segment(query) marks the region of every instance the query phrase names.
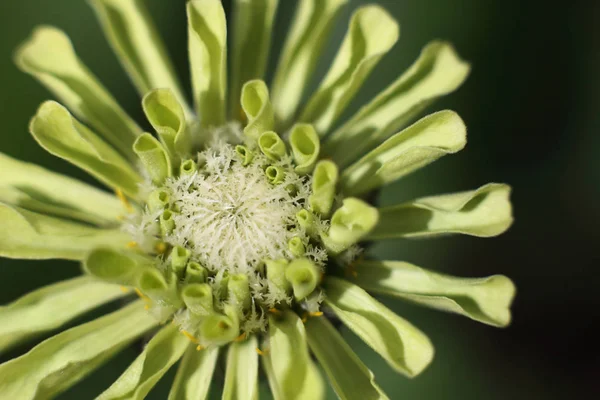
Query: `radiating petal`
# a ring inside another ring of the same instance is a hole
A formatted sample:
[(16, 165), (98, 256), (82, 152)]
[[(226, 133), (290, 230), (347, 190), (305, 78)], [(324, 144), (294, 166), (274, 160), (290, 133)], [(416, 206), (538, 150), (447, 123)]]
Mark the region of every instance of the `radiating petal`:
[(82, 325), (70, 329), (46, 340), (24, 355), (0, 365), (0, 398), (26, 400), (53, 398), (79, 381), (156, 324), (155, 320), (145, 311), (141, 301), (137, 301), (120, 310)]
[(32, 259), (44, 259), (59, 258), (77, 260), (83, 259), (88, 252), (97, 246), (112, 246), (124, 248), (129, 240), (129, 236), (118, 229), (101, 229), (69, 221), (47, 216), (0, 203), (0, 221), (2, 225), (0, 232), (0, 256), (9, 258)]
[(425, 117), (409, 127), (393, 136), (350, 166), (342, 173), (341, 180), (342, 189), (346, 195), (357, 195), (387, 184), (424, 166), (447, 154), (455, 153), (463, 148), (466, 143), (466, 128), (461, 118), (455, 113), (451, 111), (441, 111)]
[(368, 104), (362, 107), (359, 112), (327, 138), (325, 145), (325, 153), (341, 166), (346, 165), (368, 150), (375, 146), (403, 127), (438, 98), (455, 90), (462, 84), (468, 75), (470, 69), (469, 64), (460, 59), (451, 45), (447, 43), (435, 41), (426, 46), (418, 59), (405, 73), (378, 95)]
[(347, 281), (329, 276), (325, 282), (326, 295), (326, 303), (342, 321), (349, 328), (353, 331), (378, 353), (397, 371), (409, 377), (413, 377), (421, 373), (433, 359), (434, 351), (432, 344), (424, 333), (377, 301), (362, 289)]
[(278, 124), (282, 129), (286, 129), (295, 113), (304, 93), (309, 84), (318, 60), (321, 56), (331, 30), (342, 6), (346, 4), (348, 0), (305, 0), (298, 3), (296, 12), (279, 60), (272, 87), (274, 109)]
[(179, 367), (169, 395), (168, 400), (203, 400), (207, 398), (215, 367), (219, 352), (219, 347), (214, 347), (205, 349), (198, 351), (191, 346), (185, 353)]
[(245, 136), (251, 140), (258, 140), (261, 134), (267, 131), (272, 131), (274, 127), (274, 117), (272, 105), (270, 101), (268, 88), (264, 82), (260, 80), (254, 80), (246, 83), (242, 88), (241, 105), (248, 121), (244, 131)]
[(376, 5), (371, 5), (360, 8), (353, 14), (347, 34), (329, 71), (319, 86), (317, 92), (313, 94), (300, 117), (300, 121), (313, 124), (319, 135), (324, 136), (329, 130), (379, 61), (396, 42), (399, 36), (399, 27), (396, 21), (382, 8)]
[[(98, 17), (106, 37), (142, 97), (152, 89), (165, 88), (171, 89), (175, 93), (181, 104), (187, 104), (164, 44), (142, 0), (89, 0)], [(185, 107), (187, 116), (193, 115), (186, 105)]]
[(9, 204), (40, 213), (75, 219), (99, 225), (104, 225), (116, 222), (125, 212), (123, 205), (116, 197), (72, 178), (55, 173), (33, 164), (20, 161), (0, 153), (0, 201)]
[(295, 400), (312, 399), (316, 400), (324, 398), (325, 390), (323, 379), (310, 358), (306, 338), (306, 333), (301, 319), (292, 311), (286, 311), (281, 315), (273, 315), (269, 317), (269, 339), (270, 351), (263, 357), (268, 360), (267, 372), (269, 376), (270, 385), (275, 387), (276, 399)]
[(405, 262), (395, 261), (359, 261), (352, 266), (357, 275), (353, 280), (366, 290), (393, 296), (445, 311), (454, 312), (483, 323), (499, 327), (506, 327), (510, 322), (511, 318), (510, 307), (515, 294), (515, 286), (506, 276), (496, 275), (483, 278), (459, 278), (436, 273)]
[(389, 399), (375, 382), (374, 375), (363, 363), (328, 320), (322, 317), (314, 317), (308, 319), (305, 325), (309, 346), (327, 375), (330, 383), (338, 396), (341, 400), (352, 400), (357, 399), (366, 400)]
[(27, 294), (19, 299), (5, 306), (0, 306), (0, 353), (21, 342), (41, 334), (57, 328), (76, 317), (126, 294), (118, 286), (96, 281), (89, 277), (79, 277), (43, 287)]
[(190, 347), (190, 342), (184, 335), (180, 333), (177, 326), (173, 325), (168, 325), (160, 330), (149, 342), (143, 351), (122, 375), (105, 391), (101, 395), (97, 397), (97, 400), (111, 400), (124, 399), (139, 400), (144, 399), (154, 386), (170, 368), (175, 363), (180, 359), (186, 349)]
[(231, 84), (229, 94), (229, 112), (230, 118), (239, 119), (243, 116), (240, 104), (241, 87), (245, 82), (255, 79), (263, 79), (267, 64), (271, 41), (273, 24), (279, 0), (235, 0), (233, 6), (233, 51), (231, 67)]
[(130, 159), (134, 158), (131, 147), (136, 137), (141, 134), (141, 130), (137, 125), (121, 108), (118, 103), (81, 61), (77, 56), (68, 37), (61, 30), (51, 27), (44, 26), (36, 29), (30, 38), (16, 51), (15, 62), (20, 69), (36, 78), (59, 98), (74, 114), (92, 127), (124, 155)]
[(247, 399), (252, 400), (258, 398), (258, 355), (256, 351), (258, 342), (255, 336), (251, 335), (248, 339), (240, 342), (232, 342), (229, 346), (227, 357), (227, 362), (225, 380), (222, 399), (227, 400)]
[(108, 186), (114, 189), (120, 189), (129, 196), (136, 197), (138, 190), (138, 185), (141, 181), (139, 174), (117, 152), (90, 130), (73, 118), (67, 110), (56, 102), (49, 101), (42, 104), (30, 124), (30, 131), (36, 141), (45, 149), (52, 154), (68, 161), (87, 172)]
[(511, 189), (508, 185), (491, 183), (483, 186), (476, 190), (423, 198), (399, 205), (379, 209), (380, 215), (379, 222), (372, 232), (368, 235), (368, 239), (378, 239), (408, 237), (428, 237), (456, 233), (482, 237), (489, 237), (498, 235), (506, 231), (513, 222), (512, 209), (509, 197)]
[(188, 43), (193, 95), (195, 104), (201, 124), (206, 127), (222, 125), (225, 121), (227, 78), (227, 29), (225, 15), (222, 4), (220, 0), (192, 0), (187, 3), (188, 27)]
[(166, 178), (171, 177), (173, 172), (170, 157), (167, 148), (162, 144), (152, 135), (148, 133), (144, 133), (143, 135), (139, 136), (135, 143), (133, 148), (147, 174), (155, 185), (159, 186), (163, 184)]
[(295, 171), (300, 174), (309, 174), (314, 168), (320, 153), (320, 141), (318, 136), (311, 124), (297, 124), (292, 127), (291, 132), (289, 137), (289, 141), (293, 156), (296, 163)]
[(105, 282), (127, 286), (137, 286), (141, 274), (147, 269), (153, 265), (153, 259), (149, 256), (136, 253), (130, 250), (118, 250), (105, 247), (97, 247), (87, 254), (82, 264), (83, 270), (92, 276)]

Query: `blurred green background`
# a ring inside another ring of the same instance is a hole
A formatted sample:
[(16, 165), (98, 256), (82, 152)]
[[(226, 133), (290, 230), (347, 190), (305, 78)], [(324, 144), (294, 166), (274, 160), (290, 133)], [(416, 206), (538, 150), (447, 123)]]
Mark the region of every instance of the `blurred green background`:
[[(434, 105), (431, 110), (453, 108), (464, 118), (469, 129), (469, 144), (463, 152), (446, 158), (390, 186), (382, 194), (382, 203), (389, 204), (420, 196), (475, 188), (491, 180), (512, 184), (516, 223), (506, 235), (493, 239), (454, 237), (422, 241), (397, 241), (378, 244), (370, 251), (379, 257), (409, 261), (420, 266), (462, 276), (483, 276), (500, 273), (510, 276), (518, 286), (513, 325), (501, 331), (458, 317), (392, 300), (385, 303), (429, 334), (436, 347), (436, 359), (423, 375), (411, 381), (393, 373), (380, 358), (347, 331), (343, 333), (373, 372), (391, 399), (542, 399), (599, 398), (600, 356), (597, 339), (600, 326), (598, 257), (600, 209), (597, 205), (600, 171), (598, 155), (600, 138), (600, 2), (584, 1), (558, 2), (506, 0), (379, 0), (401, 23), (401, 39), (373, 73), (350, 108), (354, 111), (410, 65), (427, 42), (436, 38), (452, 41), (461, 55), (472, 63), (473, 71), (463, 88)], [(2, 152), (90, 181), (82, 172), (42, 151), (27, 132), (27, 124), (40, 102), (52, 96), (31, 78), (19, 72), (10, 60), (15, 47), (39, 24), (58, 25), (70, 35), (81, 58), (138, 121), (143, 121), (139, 98), (111, 52), (86, 1), (79, 0), (24, 0), (0, 2), (0, 135)], [(60, 261), (29, 262), (0, 259), (0, 304), (5, 304), (42, 285), (78, 274), (78, 264)], [(189, 87), (184, 0), (147, 0), (184, 83)], [(133, 346), (77, 386), (60, 396), (65, 399), (91, 399), (114, 381), (139, 352)], [(351, 10), (367, 1), (351, 0), (338, 24), (319, 70), (324, 73), (346, 28)], [(277, 56), (296, 1), (281, 0), (275, 30), (273, 56)], [(174, 371), (170, 372), (150, 395), (151, 399), (165, 399)], [(27, 350), (25, 346), (2, 358), (13, 357)], [(212, 393), (218, 398), (218, 383)]]

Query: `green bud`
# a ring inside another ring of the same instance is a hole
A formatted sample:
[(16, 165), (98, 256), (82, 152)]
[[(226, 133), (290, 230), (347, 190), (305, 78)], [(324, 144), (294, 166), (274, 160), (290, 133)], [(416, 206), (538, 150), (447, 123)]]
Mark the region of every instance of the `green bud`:
[(169, 193), (163, 189), (159, 189), (152, 192), (149, 196), (147, 202), (148, 207), (151, 212), (154, 212), (158, 210), (168, 208), (170, 197)]
[(197, 283), (193, 284), (190, 284), (184, 287), (182, 291), (182, 298), (187, 308), (194, 314), (200, 316), (207, 316), (213, 313), (213, 300), (212, 289), (209, 284), (203, 283)]
[(175, 226), (175, 224), (173, 218), (173, 211), (169, 210), (166, 210), (161, 214), (160, 219), (160, 226), (162, 234), (164, 235), (168, 234), (172, 232)]
[(138, 156), (148, 174), (154, 183), (158, 185), (162, 184), (166, 178), (172, 175), (170, 158), (165, 149), (155, 137), (148, 133), (144, 133), (135, 140), (133, 147), (134, 151)]
[(157, 268), (145, 268), (139, 277), (137, 285), (141, 291), (154, 301), (161, 303), (161, 305), (167, 305), (172, 307), (174, 311), (183, 305), (178, 293), (177, 279), (175, 275), (171, 275), (168, 282), (165, 277)]
[(265, 172), (266, 176), (270, 183), (271, 183), (275, 185), (279, 184), (284, 181), (285, 175), (284, 169), (278, 166), (270, 166), (266, 168)]
[(265, 260), (266, 268), (267, 279), (272, 282), (278, 287), (286, 291), (286, 292), (290, 290), (292, 285), (287, 281), (285, 273), (289, 262), (283, 258), (279, 260)]
[(295, 257), (300, 257), (304, 255), (306, 250), (305, 246), (302, 242), (302, 241), (299, 237), (295, 237), (291, 239), (290, 239), (288, 243), (288, 247), (292, 253)]
[(185, 274), (185, 283), (205, 283), (208, 276), (207, 270), (198, 263), (196, 262), (189, 262), (186, 267)]
[(320, 149), (320, 140), (313, 126), (309, 124), (297, 124), (292, 129), (290, 136), (290, 144), (294, 158), (296, 162), (296, 166), (295, 171), (300, 174), (308, 174), (313, 168), (319, 155)]
[(189, 250), (180, 246), (173, 247), (171, 254), (171, 264), (172, 270), (180, 279), (184, 277), (186, 266), (191, 253)]
[(283, 141), (276, 132), (272, 131), (268, 131), (261, 134), (258, 140), (259, 147), (263, 153), (268, 158), (273, 161), (281, 159), (286, 153), (286, 147)]
[(373, 229), (377, 223), (379, 216), (377, 209), (373, 207), (361, 200), (354, 198), (347, 198), (343, 200), (343, 205), (332, 215), (330, 228), (328, 234), (321, 234), (322, 239), (327, 249), (336, 254), (340, 253), (352, 245), (356, 243)]
[(183, 176), (190, 176), (194, 174), (197, 171), (198, 167), (197, 163), (193, 160), (192, 159), (188, 159), (188, 160), (183, 161), (180, 166), (180, 175)]
[(320, 279), (321, 273), (317, 266), (313, 262), (306, 258), (300, 258), (292, 261), (288, 266), (285, 272), (285, 276), (287, 280), (292, 286), (296, 300), (301, 300), (305, 298), (315, 290)]
[(212, 344), (224, 344), (233, 341), (239, 334), (239, 322), (236, 317), (231, 317), (230, 315), (212, 314), (203, 319), (200, 329), (200, 335), (203, 340)]
[(336, 186), (338, 178), (338, 169), (335, 163), (327, 160), (322, 160), (317, 163), (313, 174), (312, 189), (312, 193), (309, 197), (309, 203), (313, 211), (323, 216), (327, 216), (330, 214), (334, 199)]
[(250, 307), (251, 303), (251, 295), (248, 280), (248, 276), (245, 274), (231, 274), (229, 278), (227, 285), (229, 298), (233, 304), (240, 305), (242, 309), (246, 309)]
[(314, 216), (311, 212), (305, 209), (301, 209), (296, 215), (298, 223), (302, 229), (304, 229), (309, 236), (314, 237), (316, 234), (317, 229)]
[(245, 83), (242, 89), (240, 101), (243, 110), (247, 117), (248, 123), (244, 129), (244, 135), (250, 139), (257, 140), (260, 135), (264, 132), (272, 130), (274, 126), (274, 112), (269, 97), (269, 92), (265, 83), (260, 80), (253, 80)]
[(91, 252), (83, 262), (83, 267), (86, 272), (97, 278), (109, 282), (129, 286), (134, 286), (138, 276), (145, 264), (149, 264), (152, 262), (133, 253), (125, 252), (120, 252), (112, 249), (104, 248), (97, 248)]
[(241, 145), (237, 145), (235, 148), (236, 153), (241, 157), (243, 166), (246, 166), (250, 164), (254, 157), (254, 153), (245, 146)]

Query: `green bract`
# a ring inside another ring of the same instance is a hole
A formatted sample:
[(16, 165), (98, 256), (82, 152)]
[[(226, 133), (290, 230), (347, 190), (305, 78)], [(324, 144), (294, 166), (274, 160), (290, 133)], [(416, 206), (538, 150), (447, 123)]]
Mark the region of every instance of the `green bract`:
[(378, 189), (444, 156), (461, 150), (467, 142), (464, 121), (453, 111), (440, 111), (413, 122), (436, 99), (459, 88), (470, 68), (447, 42), (431, 42), (411, 68), (347, 121), (338, 121), (351, 100), (399, 36), (399, 24), (379, 5), (364, 6), (355, 12), (332, 65), (313, 95), (306, 90), (335, 20), (346, 0), (300, 0), (271, 85), (264, 82), (278, 0), (236, 0), (230, 40), (233, 63), (228, 64), (226, 15), (220, 0), (191, 0), (186, 4), (192, 99), (186, 99), (143, 0), (91, 0), (104, 32), (141, 96), (143, 112), (154, 132), (145, 134), (76, 55), (67, 35), (53, 27), (41, 27), (16, 51), (16, 65), (42, 82), (67, 108), (53, 101), (43, 103), (30, 123), (31, 134), (43, 148), (89, 173), (114, 194), (0, 154), (0, 256), (27, 259), (64, 259), (81, 261), (83, 276), (39, 289), (0, 308), (0, 352), (53, 330), (116, 298), (141, 297), (118, 311), (53, 336), (21, 356), (0, 365), (0, 399), (52, 398), (70, 387), (137, 338), (151, 331), (142, 353), (98, 399), (143, 399), (175, 363), (179, 362), (169, 400), (206, 399), (220, 355), (224, 363), (223, 399), (255, 399), (266, 380), (276, 400), (323, 399), (326, 390), (319, 364), (340, 399), (387, 399), (371, 373), (329, 320), (341, 321), (401, 374), (414, 378), (430, 364), (435, 350), (425, 334), (372, 297), (368, 292), (390, 295), (499, 327), (510, 324), (514, 284), (501, 274), (483, 278), (454, 278), (398, 261), (377, 261), (372, 253), (358, 259), (363, 241), (456, 234), (489, 237), (503, 233), (513, 222), (509, 186), (491, 183), (472, 191), (423, 198), (383, 208), (373, 205)]

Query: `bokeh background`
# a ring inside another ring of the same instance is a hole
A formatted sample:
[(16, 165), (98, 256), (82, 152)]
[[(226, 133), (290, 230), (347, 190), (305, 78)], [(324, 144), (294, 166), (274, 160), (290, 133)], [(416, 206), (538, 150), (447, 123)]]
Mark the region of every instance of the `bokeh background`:
[[(490, 180), (512, 184), (516, 222), (509, 232), (496, 239), (450, 237), (433, 240), (378, 243), (371, 251), (379, 257), (409, 261), (420, 266), (462, 276), (484, 276), (500, 273), (510, 276), (518, 287), (512, 326), (499, 330), (462, 318), (395, 301), (385, 303), (429, 334), (436, 347), (436, 359), (423, 375), (411, 381), (393, 373), (380, 358), (349, 332), (343, 331), (355, 350), (375, 373), (378, 381), (392, 399), (550, 399), (595, 398), (600, 394), (600, 355), (598, 348), (600, 293), (599, 254), (600, 120), (600, 1), (549, 2), (538, 0), (379, 0), (401, 23), (401, 40), (377, 67), (349, 109), (354, 111), (407, 68), (428, 41), (438, 38), (453, 42), (461, 56), (472, 63), (473, 71), (463, 88), (435, 104), (430, 110), (454, 109), (464, 118), (469, 129), (469, 144), (463, 152), (446, 158), (390, 186), (383, 192), (381, 203), (390, 204), (418, 196), (476, 188)], [(0, 152), (90, 181), (83, 173), (40, 149), (27, 132), (27, 124), (40, 102), (52, 96), (31, 78), (19, 72), (11, 61), (14, 49), (39, 24), (58, 25), (70, 35), (81, 58), (138, 121), (143, 121), (139, 98), (111, 52), (87, 3), (82, 0), (24, 0), (0, 2)], [(6, 304), (33, 289), (80, 273), (78, 264), (60, 261), (29, 262), (0, 259), (0, 304)], [(184, 82), (189, 84), (184, 0), (146, 0)], [(134, 358), (139, 350), (133, 346), (59, 398), (89, 400), (111, 384)], [(324, 73), (346, 28), (351, 10), (367, 1), (351, 0), (338, 24), (319, 70)], [(280, 0), (272, 56), (277, 56), (296, 1)], [(174, 372), (174, 367), (148, 398), (165, 400)], [(0, 361), (27, 351), (27, 345), (0, 357)], [(219, 398), (219, 384), (214, 384), (212, 396)]]

